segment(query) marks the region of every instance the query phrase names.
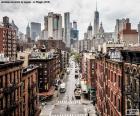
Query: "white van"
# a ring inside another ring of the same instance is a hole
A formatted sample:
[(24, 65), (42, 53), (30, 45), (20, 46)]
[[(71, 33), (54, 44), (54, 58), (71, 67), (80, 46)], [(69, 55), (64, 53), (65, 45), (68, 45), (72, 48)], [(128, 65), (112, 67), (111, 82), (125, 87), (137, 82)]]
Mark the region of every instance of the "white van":
[(65, 93), (66, 91), (66, 85), (67, 84), (63, 83), (61, 84), (60, 85), (60, 90), (59, 88), (60, 93)]

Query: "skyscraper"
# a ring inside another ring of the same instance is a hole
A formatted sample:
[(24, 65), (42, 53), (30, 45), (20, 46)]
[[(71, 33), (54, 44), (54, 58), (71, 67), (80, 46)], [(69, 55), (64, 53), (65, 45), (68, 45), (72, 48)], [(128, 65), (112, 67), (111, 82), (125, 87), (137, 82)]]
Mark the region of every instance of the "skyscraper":
[(66, 47), (68, 47), (69, 49), (70, 45), (70, 14), (71, 13), (67, 12), (65, 13), (64, 14), (64, 19), (65, 33), (65, 37)]
[(73, 21), (73, 30), (77, 30), (77, 22), (75, 21)]
[(47, 33), (46, 32), (47, 36), (47, 40), (49, 38), (53, 38), (55, 40), (62, 40), (62, 18), (61, 14), (56, 14), (52, 12), (49, 12), (47, 17), (46, 15), (44, 18), (44, 24), (45, 30)]
[(26, 28), (26, 38), (30, 38), (30, 28), (29, 23)]
[(88, 37), (88, 39), (92, 39), (92, 26), (90, 22), (90, 26), (89, 24), (87, 31)]
[(116, 19), (115, 32), (116, 41), (120, 40), (119, 39), (119, 32), (123, 30), (124, 29), (126, 29), (126, 23), (129, 23), (129, 18), (125, 18), (127, 19), (124, 18), (122, 19)]
[(35, 41), (36, 37), (40, 35), (41, 33), (41, 23), (31, 22), (31, 39)]
[[(79, 30), (77, 30), (77, 22), (75, 21), (73, 21), (73, 25), (72, 26), (72, 22), (70, 27), (71, 31), (70, 34), (72, 42), (74, 39), (74, 41), (78, 41), (79, 34)], [(71, 44), (72, 44), (72, 43), (71, 42)]]
[(140, 43), (140, 23), (139, 21), (138, 28), (138, 33), (139, 45)]
[(96, 5), (96, 10), (94, 14), (94, 35), (98, 33), (99, 29), (99, 12), (97, 10), (97, 2)]

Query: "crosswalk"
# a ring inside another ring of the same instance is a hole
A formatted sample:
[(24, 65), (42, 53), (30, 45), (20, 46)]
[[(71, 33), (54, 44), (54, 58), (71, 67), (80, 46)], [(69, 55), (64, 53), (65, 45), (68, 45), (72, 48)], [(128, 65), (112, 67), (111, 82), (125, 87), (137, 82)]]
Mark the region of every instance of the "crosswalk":
[(64, 100), (60, 100), (56, 103), (59, 104), (81, 104), (81, 100), (69, 100), (71, 101)]
[(87, 116), (87, 114), (53, 114), (50, 116)]

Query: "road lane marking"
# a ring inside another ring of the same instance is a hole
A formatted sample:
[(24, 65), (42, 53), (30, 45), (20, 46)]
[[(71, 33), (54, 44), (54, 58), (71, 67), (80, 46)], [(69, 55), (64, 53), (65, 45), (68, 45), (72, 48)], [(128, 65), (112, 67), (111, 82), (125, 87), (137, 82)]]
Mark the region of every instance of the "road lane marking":
[(59, 104), (81, 104), (81, 100), (69, 100), (71, 101), (64, 100), (60, 100), (56, 103)]
[(50, 116), (87, 116), (87, 114), (53, 114)]

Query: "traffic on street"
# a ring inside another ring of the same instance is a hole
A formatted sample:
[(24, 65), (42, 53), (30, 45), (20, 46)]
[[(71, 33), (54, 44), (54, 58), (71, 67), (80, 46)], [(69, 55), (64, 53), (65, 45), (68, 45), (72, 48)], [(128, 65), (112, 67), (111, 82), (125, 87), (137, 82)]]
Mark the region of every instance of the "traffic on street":
[(66, 72), (64, 75), (63, 79), (58, 80), (58, 89), (56, 89), (55, 93), (52, 99), (47, 101), (42, 102), (41, 107), (42, 111), (40, 115), (41, 116), (96, 116), (95, 108), (91, 101), (88, 100), (84, 98), (81, 88), (81, 75), (79, 71), (79, 67), (77, 63), (74, 60), (72, 56), (69, 60), (69, 68), (68, 66)]

